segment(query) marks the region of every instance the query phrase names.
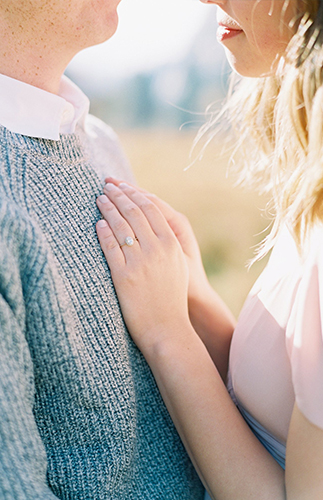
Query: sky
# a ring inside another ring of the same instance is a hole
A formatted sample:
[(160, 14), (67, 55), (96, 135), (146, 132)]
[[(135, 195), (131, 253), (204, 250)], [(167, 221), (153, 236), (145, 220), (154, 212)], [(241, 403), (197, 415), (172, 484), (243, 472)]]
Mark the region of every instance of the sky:
[(71, 73), (83, 80), (96, 79), (97, 84), (104, 80), (117, 80), (134, 74), (138, 72), (146, 71), (173, 60), (180, 59), (188, 49), (196, 33), (202, 28), (207, 16), (215, 16), (214, 6), (205, 5), (197, 0), (122, 0), (118, 8), (119, 18), (119, 26), (116, 34), (109, 40), (103, 44), (85, 50), (76, 56), (70, 65)]

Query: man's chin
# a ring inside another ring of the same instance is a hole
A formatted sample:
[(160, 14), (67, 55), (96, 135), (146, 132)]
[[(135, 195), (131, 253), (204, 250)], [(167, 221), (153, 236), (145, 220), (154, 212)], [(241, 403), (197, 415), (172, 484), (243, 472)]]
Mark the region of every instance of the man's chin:
[(87, 38), (85, 41), (84, 46), (80, 48), (80, 50), (104, 43), (112, 37), (116, 33), (118, 26), (119, 19), (117, 13), (113, 16), (109, 15), (109, 19), (107, 20), (105, 24), (98, 22), (94, 29), (93, 26), (89, 31)]

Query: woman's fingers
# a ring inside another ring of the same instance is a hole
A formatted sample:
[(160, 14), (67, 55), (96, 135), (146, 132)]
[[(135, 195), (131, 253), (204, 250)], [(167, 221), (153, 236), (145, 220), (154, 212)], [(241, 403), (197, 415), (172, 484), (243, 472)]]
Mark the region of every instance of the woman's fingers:
[[(165, 218), (157, 206), (142, 193), (135, 188), (122, 183), (117, 187), (115, 184), (109, 183), (104, 187), (104, 194), (98, 198), (97, 203), (103, 217), (107, 221), (116, 241), (126, 254), (127, 246), (133, 246), (138, 241), (140, 247), (151, 250), (153, 246), (157, 244), (158, 239), (165, 241), (174, 239), (174, 235)], [(111, 245), (113, 245), (113, 240), (111, 235), (109, 235)]]
[(114, 269), (122, 269), (125, 264), (125, 254), (121, 250), (120, 246), (114, 234), (106, 220), (103, 219), (98, 221), (96, 225), (96, 229), (98, 237), (101, 247), (109, 265), (112, 263)]
[(157, 206), (142, 193), (135, 188), (126, 184), (122, 183), (117, 188), (114, 184), (108, 183), (104, 188), (104, 192), (115, 205), (121, 214), (131, 227), (139, 240), (144, 245), (148, 237), (152, 238), (152, 233), (159, 238), (167, 238), (173, 235), (165, 218)]
[(134, 185), (123, 180), (112, 178), (114, 177), (108, 177), (106, 178), (105, 179), (105, 183), (111, 183), (115, 185), (115, 186), (119, 186), (120, 184), (124, 184), (124, 183), (131, 187), (132, 187), (142, 193), (149, 194), (150, 194), (148, 191), (141, 187)]
[[(148, 220), (140, 209), (129, 197), (113, 184), (107, 184), (104, 189), (104, 193), (103, 197), (106, 197), (109, 202), (108, 204), (98, 205), (103, 216), (108, 222), (117, 239), (121, 238), (119, 241), (121, 245), (126, 242), (125, 240), (129, 235), (133, 238), (138, 238), (139, 246), (143, 242), (145, 247), (153, 245), (156, 236), (149, 224)], [(114, 208), (114, 211), (109, 207), (110, 203)], [(128, 249), (124, 245), (123, 250), (127, 251)]]
[(114, 264), (120, 265), (131, 256), (136, 246), (137, 246), (137, 252), (139, 243), (134, 232), (130, 226), (107, 196), (101, 195), (97, 200), (97, 204), (104, 218), (97, 223), (97, 231), (100, 243), (108, 262), (112, 258)]
[(120, 180), (110, 177), (105, 179), (106, 183), (111, 183), (117, 186), (126, 191), (122, 186), (128, 186), (143, 194), (157, 206), (165, 218), (172, 229), (176, 236), (179, 240), (183, 239), (183, 229), (187, 230), (188, 224), (187, 218), (182, 214), (178, 212), (166, 202), (154, 194), (149, 192), (143, 188), (132, 185)]
[(154, 194), (140, 187), (133, 185), (122, 180), (116, 179), (108, 176), (105, 180), (106, 184), (113, 184), (118, 187), (122, 189), (126, 186), (128, 186), (143, 194), (155, 204), (161, 211), (165, 217), (168, 222), (171, 222), (175, 214), (181, 215), (176, 212), (168, 203), (163, 200), (159, 198)]

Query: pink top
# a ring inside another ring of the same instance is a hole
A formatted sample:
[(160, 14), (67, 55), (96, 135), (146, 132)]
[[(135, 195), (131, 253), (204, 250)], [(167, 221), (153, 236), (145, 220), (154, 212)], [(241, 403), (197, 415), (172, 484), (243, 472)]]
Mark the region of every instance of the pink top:
[(235, 397), (240, 406), (274, 438), (286, 445), (288, 430), (295, 399), (300, 410), (312, 423), (323, 429), (323, 345), (321, 316), (323, 312), (323, 225), (312, 231), (304, 257), (300, 258), (294, 241), (287, 229), (282, 230), (267, 266), (251, 291), (242, 310), (233, 338), (230, 355), (230, 376)]

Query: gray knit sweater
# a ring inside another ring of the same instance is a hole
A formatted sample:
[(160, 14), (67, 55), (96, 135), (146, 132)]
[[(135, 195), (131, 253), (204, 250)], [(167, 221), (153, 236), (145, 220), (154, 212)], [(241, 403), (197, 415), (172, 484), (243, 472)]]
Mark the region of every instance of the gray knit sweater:
[(129, 500), (133, 499), (166, 500), (202, 500), (203, 490), (163, 404), (149, 368), (127, 333), (120, 311), (107, 265), (96, 237), (95, 224), (100, 217), (94, 200), (102, 192), (103, 176), (110, 174), (129, 179), (130, 174), (113, 133), (98, 120), (90, 118), (85, 132), (79, 128), (76, 134), (62, 136), (59, 142), (31, 138), (12, 133), (0, 126), (0, 500), (52, 500), (56, 498), (74, 500)]

